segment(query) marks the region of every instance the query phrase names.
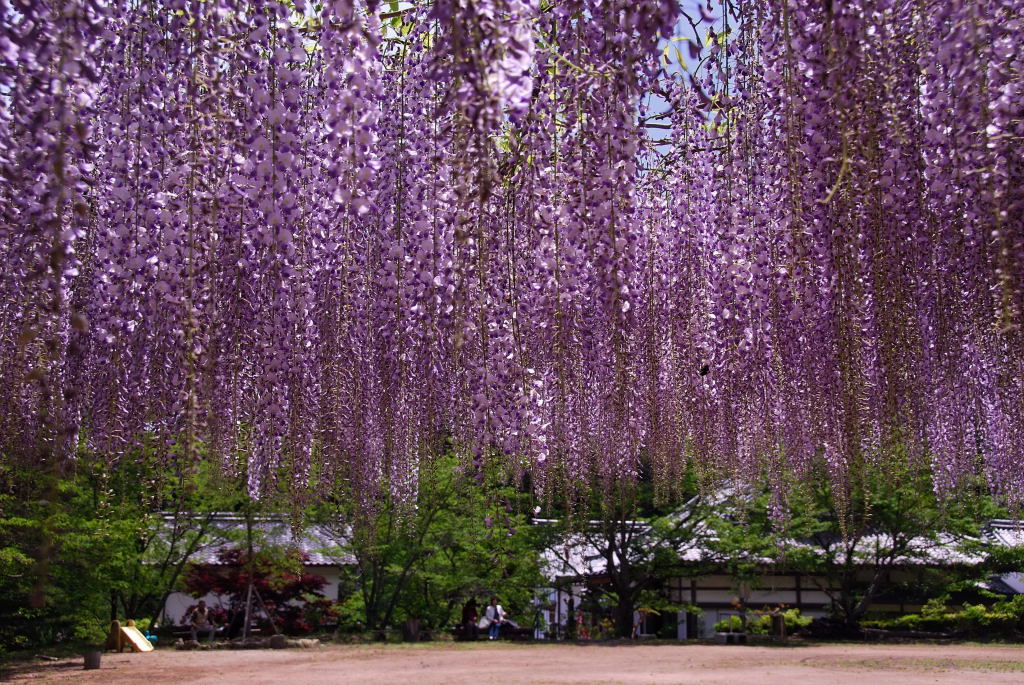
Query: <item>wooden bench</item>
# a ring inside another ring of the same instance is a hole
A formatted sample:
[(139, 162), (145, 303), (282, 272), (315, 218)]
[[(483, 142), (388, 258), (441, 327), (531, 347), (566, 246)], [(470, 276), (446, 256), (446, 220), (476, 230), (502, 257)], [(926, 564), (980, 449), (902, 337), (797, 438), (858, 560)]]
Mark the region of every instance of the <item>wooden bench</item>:
[[(191, 629), (187, 626), (174, 626), (171, 633), (174, 638), (180, 638), (186, 640), (191, 639)], [(216, 628), (214, 635), (214, 640), (219, 640), (228, 639), (228, 627), (221, 625)], [(264, 634), (263, 629), (257, 626), (251, 626), (249, 632), (249, 636), (259, 636)], [(202, 640), (209, 634), (205, 631), (198, 631), (197, 635)], [(238, 636), (235, 637), (241, 637), (241, 630)]]
[[(511, 641), (525, 641), (534, 639), (534, 629), (530, 627), (520, 626), (514, 626), (506, 624), (502, 626), (499, 635), (500, 639), (507, 639)], [(487, 629), (477, 629), (475, 638), (464, 634), (464, 629), (461, 624), (457, 624), (448, 631), (456, 641), (486, 640), (488, 635)]]

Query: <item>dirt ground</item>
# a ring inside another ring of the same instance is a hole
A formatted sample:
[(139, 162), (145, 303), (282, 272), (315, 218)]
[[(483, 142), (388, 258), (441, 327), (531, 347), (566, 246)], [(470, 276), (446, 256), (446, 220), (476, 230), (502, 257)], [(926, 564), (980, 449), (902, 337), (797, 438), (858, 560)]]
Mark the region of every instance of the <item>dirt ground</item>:
[(407, 683), (418, 685), (554, 684), (565, 685), (600, 683), (631, 685), (709, 684), (864, 685), (957, 683), (1024, 684), (1024, 647), (973, 645), (857, 645), (837, 644), (781, 647), (674, 644), (490, 644), (485, 642), (373, 646), (326, 645), (310, 649), (186, 652), (163, 649), (147, 654), (103, 654), (100, 670), (83, 671), (81, 658), (9, 669), (2, 679), (7, 682), (95, 684), (106, 683), (217, 685), (297, 685), (331, 683), (376, 684)]

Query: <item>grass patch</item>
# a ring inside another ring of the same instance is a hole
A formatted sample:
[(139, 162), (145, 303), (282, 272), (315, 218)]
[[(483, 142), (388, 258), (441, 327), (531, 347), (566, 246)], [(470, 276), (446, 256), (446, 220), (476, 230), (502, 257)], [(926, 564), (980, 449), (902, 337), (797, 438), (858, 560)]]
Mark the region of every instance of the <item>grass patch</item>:
[(932, 672), (960, 671), (997, 672), (1017, 672), (1024, 673), (1024, 661), (1016, 660), (911, 657), (905, 658), (895, 657), (891, 658), (810, 659), (801, 661), (799, 665), (819, 667), (827, 666), (862, 670), (906, 670)]

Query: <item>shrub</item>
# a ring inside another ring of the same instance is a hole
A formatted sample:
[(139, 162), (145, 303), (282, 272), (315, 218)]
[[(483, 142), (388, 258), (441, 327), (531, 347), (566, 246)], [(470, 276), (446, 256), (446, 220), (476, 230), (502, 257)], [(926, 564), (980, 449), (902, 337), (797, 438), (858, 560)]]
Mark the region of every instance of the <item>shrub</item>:
[(974, 638), (1009, 638), (1024, 630), (1024, 595), (1017, 595), (1012, 598), (995, 602), (990, 605), (965, 603), (959, 609), (947, 607), (940, 598), (931, 600), (917, 613), (904, 615), (896, 618), (865, 621), (863, 626), (890, 630), (945, 633)]
[(716, 632), (742, 632), (742, 619), (738, 616), (728, 616), (728, 617), (717, 622), (714, 627)]
[[(792, 608), (780, 612), (779, 609), (749, 612), (748, 616), (746, 632), (752, 634), (761, 634), (766, 635), (771, 632), (771, 626), (772, 616), (779, 613), (783, 616), (787, 634), (793, 633), (810, 625), (812, 619), (801, 615), (799, 609)], [(737, 616), (730, 616), (715, 624), (715, 632), (739, 632), (743, 631), (741, 618)]]

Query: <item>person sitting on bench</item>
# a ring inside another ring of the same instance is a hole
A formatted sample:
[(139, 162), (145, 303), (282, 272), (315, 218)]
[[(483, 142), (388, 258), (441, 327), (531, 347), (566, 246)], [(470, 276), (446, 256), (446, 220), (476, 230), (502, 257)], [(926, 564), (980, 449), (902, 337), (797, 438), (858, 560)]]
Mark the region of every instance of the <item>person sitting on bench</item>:
[(212, 619), (211, 613), (204, 600), (200, 600), (197, 606), (185, 615), (185, 621), (190, 627), (192, 641), (198, 642), (198, 635), (203, 632), (208, 633), (208, 641), (212, 642), (216, 631), (216, 627)]
[(488, 624), (489, 640), (497, 640), (500, 636), (500, 631), (503, 624), (508, 622), (506, 613), (498, 602), (497, 597), (491, 597), (490, 605), (486, 607), (485, 614), (485, 618)]

